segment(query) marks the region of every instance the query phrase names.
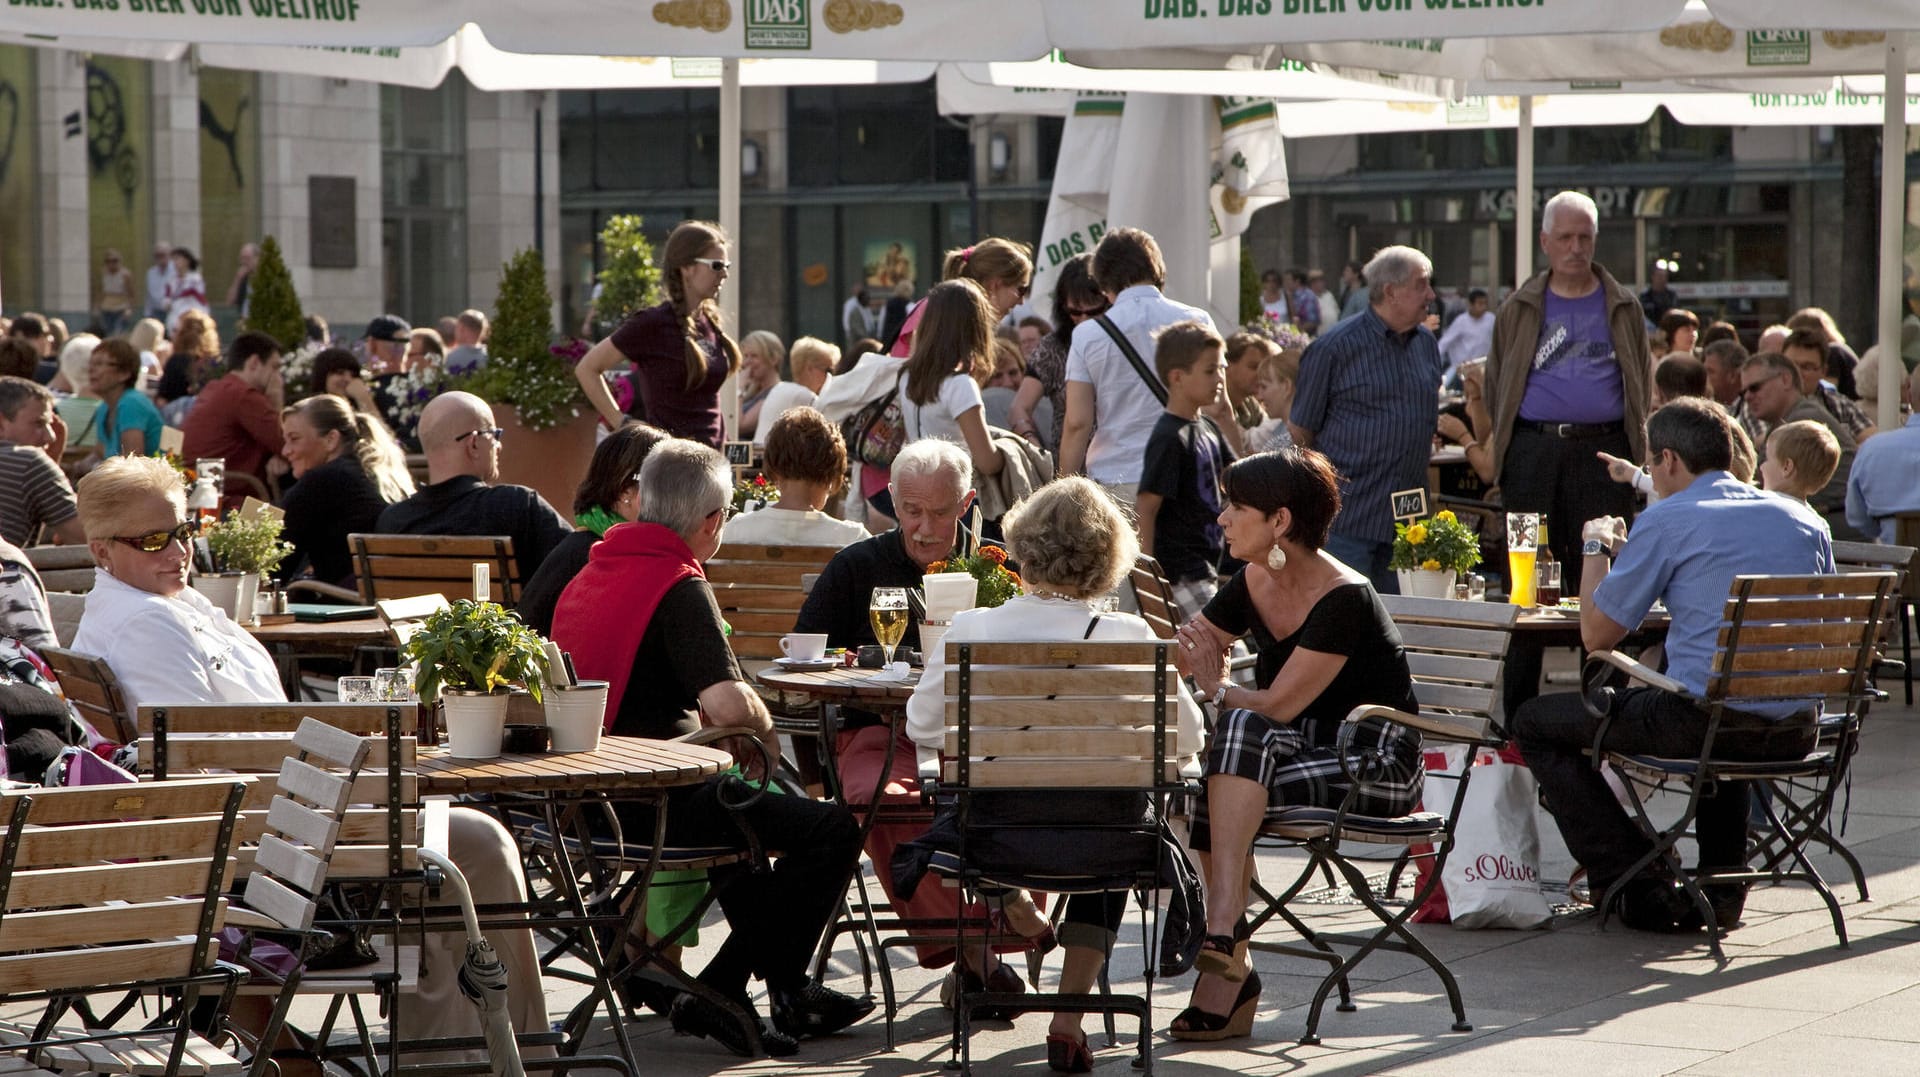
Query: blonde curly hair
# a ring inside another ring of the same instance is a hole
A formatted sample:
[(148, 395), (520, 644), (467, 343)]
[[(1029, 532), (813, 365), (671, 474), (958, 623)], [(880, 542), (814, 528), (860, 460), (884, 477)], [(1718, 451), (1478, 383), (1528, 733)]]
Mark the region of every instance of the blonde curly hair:
[(1032, 584), (1078, 596), (1095, 596), (1111, 591), (1133, 567), (1140, 553), (1135, 529), (1115, 501), (1099, 485), (1080, 475), (1054, 480), (1009, 509), (1002, 520), (1002, 529), (1010, 552), (1024, 578)]

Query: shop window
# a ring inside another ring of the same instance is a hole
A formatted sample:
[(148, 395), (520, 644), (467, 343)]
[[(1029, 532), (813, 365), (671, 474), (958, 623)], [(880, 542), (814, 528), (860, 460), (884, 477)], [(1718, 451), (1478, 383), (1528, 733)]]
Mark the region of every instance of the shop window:
[(488, 302), (492, 298), (469, 296), (467, 279), (465, 159), (466, 147), (465, 112), (466, 80), (455, 71), (435, 89), (383, 86), (381, 101), (383, 250), (386, 308), (417, 325), (430, 325), (438, 316)]

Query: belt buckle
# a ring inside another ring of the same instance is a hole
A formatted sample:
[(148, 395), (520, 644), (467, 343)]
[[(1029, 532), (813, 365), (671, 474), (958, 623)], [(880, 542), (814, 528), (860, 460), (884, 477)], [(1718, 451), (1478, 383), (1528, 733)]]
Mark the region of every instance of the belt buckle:
[(1550, 430), (1556, 437), (1563, 439), (1571, 439), (1573, 436), (1573, 428), (1576, 424), (1566, 423), (1553, 423), (1548, 425)]

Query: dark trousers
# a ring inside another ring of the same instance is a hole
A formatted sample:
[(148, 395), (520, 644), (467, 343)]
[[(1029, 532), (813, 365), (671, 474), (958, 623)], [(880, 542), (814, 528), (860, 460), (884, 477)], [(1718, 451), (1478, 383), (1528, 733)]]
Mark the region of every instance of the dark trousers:
[[(1620, 805), (1585, 749), (1592, 748), (1599, 720), (1589, 715), (1579, 693), (1558, 693), (1537, 697), (1521, 707), (1509, 726), (1573, 857), (1587, 869), (1594, 895), (1600, 894), (1652, 848), (1651, 841)], [(1708, 713), (1680, 696), (1650, 687), (1632, 687), (1618, 691), (1604, 749), (1672, 758), (1698, 757), (1706, 732)], [(1797, 759), (1813, 748), (1817, 732), (1811, 714), (1776, 720), (1726, 709), (1715, 738), (1714, 757), (1755, 761)], [(1702, 868), (1732, 868), (1744, 864), (1750, 783), (1721, 780), (1710, 795), (1701, 797), (1695, 823)]]
[(1595, 454), (1600, 451), (1628, 460), (1632, 452), (1624, 431), (1570, 439), (1516, 426), (1503, 465), (1500, 484), (1503, 504), (1509, 512), (1544, 513), (1550, 521), (1549, 547), (1562, 566), (1562, 593), (1569, 596), (1579, 595), (1582, 561), (1580, 554), (1582, 525), (1589, 520), (1610, 515), (1631, 521), (1636, 506), (1631, 485), (1614, 482)]
[(1376, 542), (1330, 533), (1324, 546), (1327, 553), (1369, 579), (1378, 595), (1399, 595), (1397, 574), (1389, 568), (1392, 552), (1392, 541)]
[[(845, 806), (771, 793), (740, 812), (728, 809), (723, 802), (737, 803), (749, 795), (752, 787), (733, 776), (722, 776), (668, 795), (667, 843), (677, 846), (747, 849), (744, 827), (750, 827), (763, 849), (779, 854), (770, 872), (756, 873), (749, 862), (712, 869), (709, 876), (729, 925), (729, 936), (697, 978), (722, 993), (744, 995), (749, 975), (757, 975), (770, 986), (789, 990), (805, 983), (808, 962), (830, 916), (837, 909), (859, 851), (858, 826)], [(620, 816), (631, 841), (651, 841), (652, 812), (625, 804)]]

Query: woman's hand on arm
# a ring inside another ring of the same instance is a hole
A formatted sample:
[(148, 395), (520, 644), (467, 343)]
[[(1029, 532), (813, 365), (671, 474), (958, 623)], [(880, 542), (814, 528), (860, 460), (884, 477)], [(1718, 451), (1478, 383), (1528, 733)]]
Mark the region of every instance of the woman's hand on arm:
[(1176, 646), (1174, 653), (1176, 666), (1183, 675), (1197, 677), (1201, 668), (1212, 669), (1216, 664), (1215, 659), (1224, 659), (1232, 640), (1203, 616), (1197, 617), (1177, 629), (1175, 635)]
[(608, 337), (594, 345), (575, 367), (574, 374), (591, 404), (609, 426), (617, 429), (627, 417), (619, 410), (603, 376), (627, 359)]
[(1034, 422), (1033, 413), (1045, 388), (1038, 379), (1030, 376), (1024, 376), (1009, 409), (1009, 424), (1014, 433), (1039, 441), (1038, 432)]

